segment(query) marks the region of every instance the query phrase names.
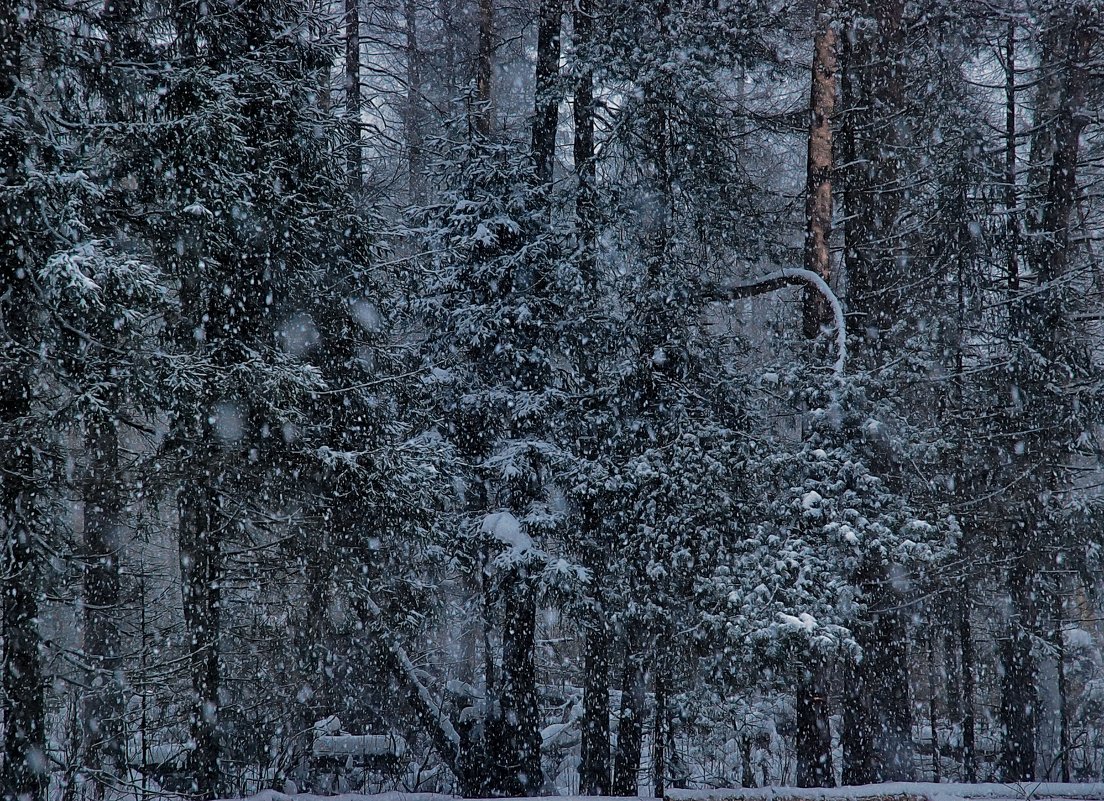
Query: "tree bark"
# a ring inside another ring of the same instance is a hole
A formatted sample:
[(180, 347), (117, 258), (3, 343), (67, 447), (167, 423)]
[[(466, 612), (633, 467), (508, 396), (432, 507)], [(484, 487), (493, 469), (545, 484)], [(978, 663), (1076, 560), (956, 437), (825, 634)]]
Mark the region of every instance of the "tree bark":
[(531, 149), (537, 185), (550, 188), (553, 178), (558, 120), (559, 100), (557, 90), (561, 44), (562, 0), (541, 0), (538, 28), (537, 53), (535, 80), (535, 105)]
[(1006, 94), (1005, 135), (1005, 208), (1007, 216), (1008, 245), (1007, 250), (1007, 279), (1009, 292), (1019, 291), (1019, 225), (1017, 212), (1016, 127), (1016, 83), (1015, 68), (1016, 22), (1014, 18), (1008, 20), (1005, 46)]
[(627, 640), (622, 682), (622, 698), (620, 710), (612, 792), (615, 796), (636, 796), (638, 792), (638, 778), (642, 749), (645, 707), (645, 691), (644, 670), (640, 655), (634, 645), (636, 638), (629, 636)]
[(477, 107), (473, 111), (475, 132), (484, 139), (489, 138), (492, 130), (492, 92), (494, 41), (494, 0), (479, 0), (479, 17), (478, 50), (476, 56), (476, 91), (474, 100)]
[(963, 754), (963, 774), (966, 782), (977, 782), (976, 746), (975, 741), (975, 689), (974, 660), (970, 612), (970, 602), (963, 585), (963, 596), (960, 602), (957, 631), (958, 635), (961, 661), (961, 719)]
[(835, 776), (832, 758), (832, 749), (827, 692), (827, 669), (822, 658), (812, 653), (809, 664), (803, 672), (796, 694), (796, 783), (798, 787), (835, 787)]
[(422, 150), (423, 142), (422, 119), (422, 59), (419, 46), (417, 6), (415, 0), (404, 0), (404, 6), (407, 64), (407, 102), (406, 115), (407, 161), (410, 203), (421, 205), (425, 199), (425, 190), (422, 172)]
[[(34, 350), (31, 265), (24, 251), (27, 221), (36, 217), (21, 201), (0, 203), (0, 596), (0, 616), (4, 651), (0, 685), (5, 700), (3, 762), (0, 772), (0, 796), (6, 801), (44, 801), (46, 790), (45, 706), (38, 623), (41, 586), (41, 561), (34, 528), (37, 495), (33, 441), (28, 425), (32, 411), (33, 392), (27, 350)], [(25, 25), (23, 6), (9, 3), (0, 8), (0, 99), (6, 106), (5, 114), (20, 115)], [(29, 144), (19, 136), (20, 125), (6, 123), (0, 130), (0, 172), (5, 187), (16, 188), (25, 183), (24, 160)]]
[[(833, 167), (832, 144), (833, 135), (832, 124), (836, 95), (836, 75), (838, 71), (837, 37), (834, 25), (835, 0), (818, 0), (816, 13), (817, 29), (815, 34), (810, 97), (810, 123), (807, 154), (806, 223), (804, 267), (829, 282), (831, 277), (830, 241), (832, 221), (832, 173)], [(811, 287), (806, 287), (803, 303), (803, 331), (806, 337), (815, 338), (823, 325), (832, 320), (832, 313), (825, 298)]]
[(845, 38), (843, 82), (846, 149), (845, 201), (847, 214), (845, 258), (851, 319), (857, 342), (865, 342), (872, 358), (882, 346), (883, 334), (901, 318), (903, 299), (897, 259), (900, 238), (894, 234), (901, 200), (898, 151), (901, 146), (899, 130), (904, 104), (903, 66), (899, 55), (906, 50), (903, 35), (904, 0), (849, 0), (851, 16), (874, 21), (874, 26), (854, 25)]
[(574, 126), (573, 157), (577, 183), (576, 196), (576, 216), (580, 254), (580, 269), (589, 291), (597, 290), (597, 230), (594, 98), (594, 73), (590, 62), (594, 19), (593, 0), (576, 0), (573, 17), (574, 49), (579, 62), (577, 79), (574, 88), (573, 116)]
[(1038, 676), (1037, 664), (1032, 649), (1032, 634), (1035, 628), (1034, 604), (1031, 599), (1033, 572), (1021, 557), (1009, 570), (1008, 585), (1010, 595), (1011, 613), (1007, 632), (1001, 642), (1000, 655), (1003, 668), (999, 716), (1003, 735), (1003, 744), (1000, 765), (1002, 777), (1007, 781), (1034, 781), (1036, 777), (1037, 742)]
[[(125, 706), (121, 676), (121, 637), (118, 625), (121, 597), (120, 558), (122, 551), (123, 503), (120, 487), (120, 465), (118, 435), (113, 419), (97, 419), (89, 426), (85, 439), (89, 461), (84, 487), (84, 596), (83, 600), (84, 652), (89, 668), (89, 685), (92, 689), (84, 697), (82, 716), (87, 765), (92, 769), (92, 779), (101, 792), (109, 784), (108, 777), (121, 777), (125, 769), (123, 718)], [(117, 398), (108, 405), (118, 408)]]
[(524, 567), (517, 567), (504, 583), (505, 601), (502, 636), (502, 679), (500, 695), (501, 715), (505, 729), (509, 761), (503, 765), (506, 783), (502, 789), (511, 795), (532, 796), (539, 794), (543, 781), (541, 761), (541, 738), (535, 660), (536, 608), (535, 591)]
[(361, 42), (360, 27), (359, 0), (345, 0), (345, 106), (346, 124), (348, 128), (347, 170), (353, 186), (360, 186), (362, 179), (361, 119), (360, 46)]
[(218, 798), (221, 791), (219, 718), (219, 695), (221, 680), (219, 659), (221, 579), (221, 532), (222, 522), (217, 491), (199, 481), (188, 481), (183, 486), (179, 499), (179, 546), (184, 618), (189, 640), (189, 663), (192, 686), (192, 703), (190, 733), (195, 746), (189, 757), (189, 765), (193, 778), (193, 795), (201, 801)]
[[(588, 566), (592, 572), (592, 595), (586, 617), (584, 667), (584, 711), (582, 723), (580, 775), (580, 792), (586, 795), (608, 795), (610, 791), (610, 767), (611, 745), (609, 675), (610, 670), (608, 649), (610, 640), (602, 587), (605, 577), (600, 548), (587, 548)], [(593, 503), (585, 504), (582, 515), (584, 531), (597, 533), (601, 521)]]

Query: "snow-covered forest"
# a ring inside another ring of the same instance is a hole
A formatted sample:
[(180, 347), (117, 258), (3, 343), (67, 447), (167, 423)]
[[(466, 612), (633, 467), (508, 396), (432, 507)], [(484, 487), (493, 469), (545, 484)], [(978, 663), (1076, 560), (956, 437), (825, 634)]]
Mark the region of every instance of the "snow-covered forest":
[(0, 795), (4, 801), (82, 801), (392, 790), (486, 796), (663, 794), (667, 789), (926, 782), (1104, 781), (1104, 263), (1104, 5), (1098, 0), (0, 0), (0, 614), (3, 654)]

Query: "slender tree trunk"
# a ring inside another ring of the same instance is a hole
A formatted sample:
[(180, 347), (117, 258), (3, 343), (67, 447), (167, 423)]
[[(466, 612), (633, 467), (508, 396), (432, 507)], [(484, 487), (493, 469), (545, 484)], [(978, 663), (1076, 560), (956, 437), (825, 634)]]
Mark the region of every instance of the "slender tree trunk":
[[(82, 608), (85, 656), (90, 669), (88, 679), (93, 691), (84, 696), (82, 720), (86, 758), (97, 795), (101, 798), (112, 777), (117, 781), (126, 772), (124, 717), (125, 707), (119, 623), (121, 596), (120, 562), (124, 546), (123, 531), (125, 502), (118, 425), (124, 402), (109, 368), (101, 380), (108, 389), (103, 399), (107, 412), (88, 415), (84, 437), (88, 463), (83, 487), (84, 527), (84, 602)], [(140, 53), (133, 32), (139, 9), (134, 0), (106, 0), (101, 18), (106, 37), (104, 98), (109, 122), (120, 125), (133, 117), (139, 90), (132, 71)], [(98, 356), (104, 359), (120, 345), (113, 329), (114, 321), (101, 319), (97, 336), (107, 347)]]
[(423, 142), (422, 119), (422, 58), (419, 48), (418, 21), (417, 8), (415, 0), (404, 0), (404, 8), (407, 60), (407, 103), (406, 116), (407, 160), (410, 202), (419, 206), (425, 199), (425, 191), (422, 170), (422, 146)]
[(975, 688), (974, 659), (970, 613), (970, 602), (963, 585), (963, 596), (960, 603), (957, 630), (961, 661), (961, 715), (963, 770), (963, 776), (967, 783), (977, 782), (977, 772), (975, 736)]
[(937, 714), (936, 701), (937, 697), (936, 682), (936, 646), (937, 638), (934, 630), (929, 634), (928, 649), (928, 721), (931, 733), (931, 743), (933, 758), (933, 780), (937, 783), (942, 782), (940, 747), (937, 726)]
[(219, 725), (219, 694), (221, 682), (219, 656), (220, 615), (221, 519), (217, 492), (200, 481), (187, 481), (181, 491), (179, 545), (184, 618), (189, 640), (189, 661), (192, 685), (191, 737), (195, 747), (190, 756), (190, 767), (193, 779), (193, 795), (201, 801), (217, 798), (221, 792)]
[(1007, 281), (1010, 292), (1017, 292), (1019, 288), (1019, 227), (1017, 211), (1016, 160), (1017, 135), (1016, 116), (1015, 36), (1016, 32), (1016, 23), (1014, 18), (1010, 18), (1008, 22), (1005, 47), (1006, 94), (1005, 145), (1005, 206), (1007, 217), (1008, 242), (1007, 255)]
[(668, 686), (662, 663), (658, 663), (654, 675), (654, 693), (655, 703), (653, 725), (653, 742), (652, 746), (654, 797), (663, 798), (665, 794), (667, 769), (667, 756), (665, 750), (667, 735), (666, 731), (667, 713)]
[(1069, 694), (1067, 673), (1065, 663), (1064, 612), (1065, 598), (1064, 583), (1060, 572), (1057, 578), (1057, 590), (1054, 603), (1055, 611), (1055, 628), (1053, 640), (1055, 646), (1058, 696), (1059, 756), (1061, 771), (1061, 781), (1068, 784), (1071, 779)]
[(617, 745), (615, 757), (612, 793), (618, 796), (636, 796), (638, 792), (638, 778), (642, 749), (645, 707), (645, 685), (643, 664), (635, 646), (636, 637), (627, 636), (622, 685), (622, 698), (619, 719)]
[(865, 674), (862, 664), (848, 661), (843, 684), (843, 706), (841, 738), (842, 754), (842, 785), (859, 785), (874, 782), (872, 728), (869, 724), (872, 714), (870, 707), (870, 695), (866, 687)]
[(541, 738), (535, 661), (536, 609), (536, 592), (524, 568), (519, 566), (505, 582), (505, 604), (502, 635), (502, 665), (501, 714), (506, 731), (506, 741), (509, 745), (509, 763), (503, 766), (507, 772), (507, 785), (503, 788), (512, 795), (531, 796), (539, 794), (543, 781), (541, 761)]
[(538, 185), (547, 187), (552, 185), (558, 122), (559, 99), (557, 85), (561, 47), (562, 0), (541, 0), (538, 30), (536, 72), (535, 77), (535, 106), (531, 147), (535, 170), (535, 177)]
[(873, 598), (884, 594), (883, 608), (871, 610), (869, 621), (858, 631), (863, 653), (861, 661), (850, 666), (845, 688), (842, 741), (844, 754), (843, 783), (848, 785), (887, 781), (912, 781), (915, 773), (915, 758), (912, 737), (912, 703), (909, 690), (908, 655), (908, 635), (903, 611), (895, 606), (892, 591), (884, 587), (889, 579), (880, 571), (868, 591)]
[[(832, 219), (832, 141), (833, 137), (832, 122), (836, 97), (836, 76), (838, 71), (837, 36), (834, 26), (835, 0), (818, 0), (816, 15), (817, 29), (815, 34), (810, 97), (810, 122), (807, 159), (806, 226), (804, 257), (805, 268), (819, 275), (828, 283), (831, 278), (830, 242)], [(806, 337), (815, 339), (821, 327), (832, 320), (832, 313), (824, 296), (811, 287), (807, 287), (804, 294), (803, 311), (803, 330)]]
[(752, 741), (750, 736), (745, 735), (740, 738), (741, 770), (741, 787), (746, 788), (752, 788), (756, 787), (756, 781), (754, 776), (751, 756), (752, 750)]
[[(586, 549), (587, 559), (593, 576), (591, 601), (586, 620), (584, 654), (585, 665), (580, 777), (580, 792), (586, 795), (608, 795), (610, 791), (611, 734), (610, 730), (609, 655), (610, 638), (602, 586), (605, 580), (604, 555), (597, 546)], [(581, 513), (585, 531), (597, 533), (601, 522), (594, 502), (588, 502)]]
[(827, 668), (822, 657), (810, 654), (810, 664), (805, 669), (796, 694), (796, 755), (796, 784), (800, 787), (830, 787), (835, 785), (835, 776), (832, 758), (832, 749), (827, 692)]
[(1009, 569), (1008, 582), (1012, 610), (1008, 631), (1001, 643), (1000, 655), (1003, 668), (1000, 719), (1004, 738), (1001, 759), (1001, 773), (1005, 781), (1034, 781), (1036, 776), (1037, 744), (1038, 674), (1031, 641), (1035, 625), (1031, 581), (1035, 571), (1029, 569), (1025, 559), (1021, 558)]
[[(47, 769), (44, 694), (38, 626), (41, 566), (34, 528), (37, 495), (32, 433), (28, 428), (32, 407), (31, 369), (25, 349), (34, 349), (31, 268), (23, 251), (26, 221), (35, 217), (21, 202), (0, 203), (0, 597), (0, 632), (3, 636), (3, 662), (0, 686), (4, 700), (4, 733), (3, 764), (0, 768), (0, 796), (6, 801), (44, 801)], [(13, 107), (7, 113), (19, 113), (17, 92), (22, 74), (26, 8), (17, 3), (0, 6), (0, 97)], [(17, 187), (25, 182), (24, 159), (28, 145), (19, 136), (20, 125), (5, 124), (0, 130), (0, 172), (5, 187)]]
[[(594, 579), (590, 613), (585, 633), (585, 666), (584, 711), (580, 773), (580, 791), (587, 795), (608, 795), (611, 790), (611, 747), (609, 682), (610, 668), (609, 654), (610, 636), (602, 589), (604, 579), (606, 555), (596, 546), (602, 522), (596, 501), (588, 497), (582, 504), (581, 517), (585, 542), (584, 551)], [(574, 90), (573, 113), (574, 128), (573, 155), (576, 180), (575, 208), (580, 268), (589, 298), (598, 292), (597, 254), (598, 245), (595, 195), (596, 170), (594, 149), (593, 72), (589, 64), (593, 27), (593, 0), (576, 0), (573, 9), (573, 45), (579, 64)], [(581, 351), (582, 370), (589, 391), (594, 392), (598, 382), (598, 354)], [(597, 458), (597, 450), (592, 448), (588, 457)], [(598, 432), (589, 432), (596, 441)]]
[[(604, 620), (594, 619), (587, 628), (585, 636), (585, 666), (584, 711), (582, 738), (582, 752), (580, 770), (580, 791), (585, 795), (608, 795), (610, 791), (610, 765), (611, 743), (609, 719), (609, 662), (608, 655), (609, 639)], [(598, 618), (605, 613), (600, 612), (594, 618)]]
[(900, 288), (904, 281), (897, 264), (901, 240), (895, 233), (902, 192), (899, 161), (901, 115), (904, 109), (903, 65), (899, 55), (906, 50), (903, 33), (904, 0), (849, 0), (848, 5), (854, 17), (873, 20), (874, 26), (854, 24), (845, 39), (843, 85), (847, 165), (845, 200), (847, 204), (846, 261), (850, 315), (858, 342), (864, 342), (869, 356), (874, 359), (885, 344), (883, 334), (901, 319), (904, 299)]
[(494, 0), (479, 0), (479, 19), (478, 50), (476, 56), (476, 87), (474, 117), (474, 127), (477, 134), (485, 139), (489, 138), (492, 130), (492, 91), (495, 20), (494, 15)]
[(359, 0), (345, 0), (345, 112), (348, 131), (347, 169), (353, 186), (360, 186), (362, 178), (361, 119), (360, 47), (361, 43), (359, 5)]
[[(117, 618), (120, 613), (121, 589), (119, 563), (122, 550), (123, 502), (119, 485), (120, 461), (118, 435), (113, 419), (98, 419), (90, 425), (86, 435), (86, 449), (90, 458), (84, 485), (84, 596), (83, 600), (84, 652), (89, 668), (89, 686), (93, 689), (84, 696), (82, 715), (87, 764), (92, 768), (92, 779), (101, 795), (110, 777), (121, 777), (125, 769), (123, 718), (125, 704), (121, 679), (121, 639)], [(117, 408), (118, 402), (108, 402), (112, 408)]]

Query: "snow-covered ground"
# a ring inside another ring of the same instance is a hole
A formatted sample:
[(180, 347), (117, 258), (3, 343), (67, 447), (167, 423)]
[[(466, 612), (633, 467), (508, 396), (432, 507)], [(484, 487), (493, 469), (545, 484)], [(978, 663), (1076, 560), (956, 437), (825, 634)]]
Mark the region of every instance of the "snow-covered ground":
[[(803, 801), (823, 801), (842, 799), (885, 799), (925, 801), (1043, 801), (1104, 801), (1104, 783), (1067, 784), (1063, 783), (981, 783), (975, 784), (903, 782), (859, 786), (828, 788), (771, 787), (742, 789), (687, 790), (668, 790), (664, 801)], [(391, 792), (379, 794), (344, 794), (329, 796), (306, 794), (290, 795), (274, 791), (266, 791), (241, 801), (455, 801), (456, 797), (440, 794)], [(627, 801), (623, 798), (585, 796), (561, 796), (556, 801)], [(522, 799), (518, 801), (549, 801), (545, 799)]]
[(1104, 783), (1045, 783), (1035, 782), (1013, 783), (945, 783), (902, 782), (831, 788), (768, 787), (764, 788), (700, 790), (669, 790), (665, 797), (669, 801), (782, 801), (789, 798), (798, 801), (817, 801), (821, 799), (865, 799), (906, 798), (921, 801), (963, 801), (977, 799), (988, 801), (1028, 801), (1034, 799), (1085, 801), (1092, 799), (1104, 799)]

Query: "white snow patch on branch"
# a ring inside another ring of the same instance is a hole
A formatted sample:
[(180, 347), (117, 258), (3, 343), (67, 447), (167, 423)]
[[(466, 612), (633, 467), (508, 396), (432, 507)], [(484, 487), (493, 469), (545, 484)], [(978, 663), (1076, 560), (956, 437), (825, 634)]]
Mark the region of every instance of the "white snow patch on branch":
[(840, 300), (821, 276), (814, 272), (803, 268), (783, 268), (751, 281), (727, 286), (730, 292), (753, 288), (759, 285), (780, 281), (794, 282), (801, 281), (815, 287), (828, 302), (832, 310), (836, 332), (837, 357), (833, 368), (835, 373), (842, 376), (845, 366), (847, 355), (845, 318)]

